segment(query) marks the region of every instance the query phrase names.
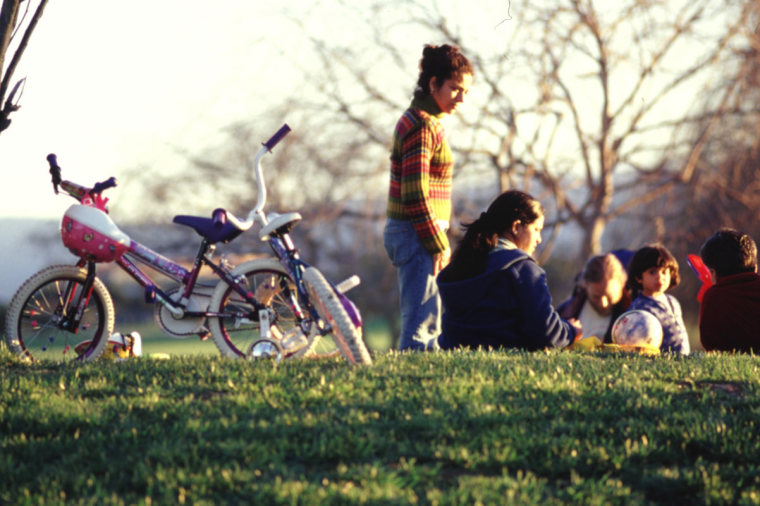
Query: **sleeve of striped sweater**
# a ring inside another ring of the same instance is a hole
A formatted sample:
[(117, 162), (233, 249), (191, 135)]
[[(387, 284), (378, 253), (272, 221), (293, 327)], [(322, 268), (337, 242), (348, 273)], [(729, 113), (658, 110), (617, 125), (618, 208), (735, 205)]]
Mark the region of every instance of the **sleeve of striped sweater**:
[(402, 147), (402, 160), (401, 197), (406, 215), (410, 218), (423, 246), (432, 254), (441, 253), (450, 246), (445, 231), (440, 228), (430, 202), (430, 163), (436, 148), (441, 143), (440, 134), (428, 125), (423, 125), (405, 136)]

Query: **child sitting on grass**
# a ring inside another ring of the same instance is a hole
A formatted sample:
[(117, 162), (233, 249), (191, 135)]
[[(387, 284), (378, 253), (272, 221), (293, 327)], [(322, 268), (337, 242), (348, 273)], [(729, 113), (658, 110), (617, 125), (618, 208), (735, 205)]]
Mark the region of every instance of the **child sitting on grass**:
[(629, 271), (627, 284), (635, 298), (629, 309), (637, 309), (647, 311), (654, 315), (659, 321), (663, 329), (663, 339), (660, 349), (664, 352), (668, 351), (686, 354), (690, 353), (690, 346), (682, 315), (681, 307), (677, 299), (665, 292), (679, 283), (679, 265), (673, 256), (664, 246), (657, 244), (651, 244), (643, 247), (635, 253), (629, 265)]
[(760, 277), (757, 273), (757, 247), (755, 241), (747, 234), (728, 228), (716, 231), (701, 247), (700, 256), (710, 271), (714, 285), (705, 291), (700, 308), (700, 339), (705, 350), (755, 352), (760, 352)]

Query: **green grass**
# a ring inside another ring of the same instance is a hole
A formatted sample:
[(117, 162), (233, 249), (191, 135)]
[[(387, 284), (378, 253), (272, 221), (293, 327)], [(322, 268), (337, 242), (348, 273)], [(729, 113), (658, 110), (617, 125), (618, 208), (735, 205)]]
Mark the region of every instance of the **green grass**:
[(337, 503), (528, 504), (563, 503), (586, 504), (757, 504), (760, 500), (760, 360), (753, 356), (644, 357), (618, 354), (467, 352), (418, 354), (378, 353), (374, 366), (351, 369), (339, 360), (274, 363), (225, 360), (214, 356), (185, 356), (157, 362), (146, 358), (72, 366), (18, 363), (5, 349), (0, 354), (0, 504), (59, 502), (92, 504), (261, 503), (306, 504)]
[[(141, 322), (118, 323), (114, 331), (125, 333), (133, 331), (139, 332), (142, 338), (143, 351), (146, 355), (154, 353), (165, 353), (173, 356), (192, 355), (219, 356), (219, 351), (211, 338), (201, 342), (199, 337), (193, 335), (182, 338), (175, 338), (165, 334), (152, 320)], [(365, 322), (364, 337), (366, 345), (372, 350), (387, 351), (391, 345), (391, 337), (387, 325), (378, 319)]]

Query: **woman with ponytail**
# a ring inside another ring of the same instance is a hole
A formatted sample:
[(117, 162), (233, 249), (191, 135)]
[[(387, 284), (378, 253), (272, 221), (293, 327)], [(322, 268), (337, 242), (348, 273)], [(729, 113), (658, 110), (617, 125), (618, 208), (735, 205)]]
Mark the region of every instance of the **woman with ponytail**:
[(411, 104), (398, 121), (394, 131), (391, 152), (390, 180), (384, 245), (390, 259), (397, 270), (400, 296), (401, 322), (400, 350), (423, 350), (433, 343), (440, 332), (441, 304), (434, 277), (449, 262), (450, 250), (447, 234), (451, 211), (451, 186), (453, 170), (453, 157), (441, 123), (443, 117), (454, 112), (467, 93), (472, 82), (473, 69), (466, 57), (455, 47), (448, 45), (426, 45), (423, 51), (418, 79)]
[(443, 350), (460, 347), (513, 348), (532, 350), (554, 347), (565, 347), (581, 336), (580, 324), (561, 319), (553, 307), (544, 272), (531, 256), (541, 241), (540, 234), (544, 224), (544, 212), (540, 202), (522, 191), (507, 191), (499, 196), (479, 218), (467, 226), (465, 235), (454, 252), (451, 262), (438, 276), (438, 284), (443, 304), (442, 333), (437, 342)]

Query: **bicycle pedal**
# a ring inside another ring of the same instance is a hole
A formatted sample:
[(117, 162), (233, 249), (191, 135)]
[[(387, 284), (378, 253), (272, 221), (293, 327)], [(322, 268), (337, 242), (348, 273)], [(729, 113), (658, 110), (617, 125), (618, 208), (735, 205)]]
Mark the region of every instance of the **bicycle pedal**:
[(202, 342), (208, 340), (210, 336), (211, 338), (212, 333), (207, 329), (200, 330), (197, 334)]
[(358, 275), (353, 275), (339, 283), (336, 287), (339, 293), (343, 294), (359, 285), (361, 281)]

